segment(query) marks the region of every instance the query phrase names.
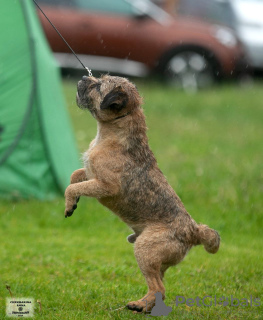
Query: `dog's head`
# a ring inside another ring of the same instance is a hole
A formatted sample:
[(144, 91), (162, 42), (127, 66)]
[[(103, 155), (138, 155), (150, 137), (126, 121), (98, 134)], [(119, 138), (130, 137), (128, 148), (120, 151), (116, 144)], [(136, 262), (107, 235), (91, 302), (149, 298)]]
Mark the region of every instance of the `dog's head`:
[(76, 97), (78, 106), (83, 109), (88, 109), (98, 121), (110, 121), (119, 119), (133, 113), (132, 112), (141, 106), (142, 100), (135, 86), (125, 78), (105, 75), (100, 78), (90, 77), (85, 76), (78, 82), (77, 91), (77, 97)]

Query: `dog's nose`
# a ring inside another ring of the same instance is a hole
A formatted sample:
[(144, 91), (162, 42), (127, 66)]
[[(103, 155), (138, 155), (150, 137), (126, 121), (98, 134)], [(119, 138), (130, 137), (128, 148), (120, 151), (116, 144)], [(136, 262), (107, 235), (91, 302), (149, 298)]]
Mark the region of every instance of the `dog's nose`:
[(87, 76), (83, 76), (82, 79), (84, 81), (85, 81), (89, 78)]

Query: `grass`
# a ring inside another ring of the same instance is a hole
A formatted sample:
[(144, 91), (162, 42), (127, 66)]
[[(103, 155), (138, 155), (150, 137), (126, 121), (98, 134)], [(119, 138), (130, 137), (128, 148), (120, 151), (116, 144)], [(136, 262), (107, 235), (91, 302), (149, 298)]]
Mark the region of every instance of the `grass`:
[[(138, 88), (144, 97), (150, 145), (156, 156), (160, 167), (194, 219), (198, 222), (207, 224), (221, 233), (222, 245), (217, 255), (210, 255), (201, 247), (194, 247), (182, 263), (168, 270), (165, 283), (167, 292), (166, 304), (174, 309), (165, 319), (263, 319), (263, 281), (262, 236), (263, 154), (262, 141), (263, 133), (262, 82), (248, 88), (241, 88), (234, 85), (220, 87), (190, 95), (150, 83), (138, 82)], [(9, 284), (14, 295), (18, 297), (31, 297), (42, 302), (42, 313), (36, 305), (35, 319), (141, 319), (146, 315), (136, 315), (122, 308), (129, 301), (142, 297), (146, 292), (146, 285), (134, 258), (132, 246), (125, 239), (131, 230), (94, 199), (81, 199), (77, 210), (71, 218), (63, 219), (64, 199), (60, 198), (51, 202), (27, 201), (14, 202), (0, 201), (0, 245), (0, 319), (5, 319), (5, 299), (10, 295), (4, 285)], [(91, 116), (76, 108), (75, 103), (76, 83), (64, 82), (64, 88), (80, 151), (83, 152), (96, 133), (96, 122)], [(188, 306), (184, 304), (176, 307), (175, 300), (178, 295), (188, 298), (211, 296), (244, 299), (259, 298), (261, 306)]]

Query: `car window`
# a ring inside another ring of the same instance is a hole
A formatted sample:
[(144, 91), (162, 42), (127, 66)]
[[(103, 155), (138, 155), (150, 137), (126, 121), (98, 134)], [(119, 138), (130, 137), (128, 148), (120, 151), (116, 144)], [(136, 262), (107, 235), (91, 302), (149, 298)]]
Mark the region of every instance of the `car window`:
[(60, 6), (71, 7), (75, 7), (76, 5), (76, 0), (39, 0), (38, 1), (40, 4), (44, 4), (54, 6)]
[(73, 7), (77, 9), (98, 12), (105, 12), (122, 15), (134, 15), (134, 10), (132, 6), (124, 0), (38, 0), (40, 4), (41, 3), (52, 6), (71, 7)]
[(178, 12), (185, 15), (197, 17), (210, 22), (215, 22), (224, 24), (232, 27), (234, 22), (235, 16), (232, 10), (231, 6), (228, 1), (221, 0), (180, 0), (179, 5)]
[(82, 9), (86, 9), (90, 11), (101, 12), (106, 12), (115, 14), (128, 15), (133, 15), (134, 11), (131, 5), (124, 0), (75, 0), (77, 4), (78, 7)]

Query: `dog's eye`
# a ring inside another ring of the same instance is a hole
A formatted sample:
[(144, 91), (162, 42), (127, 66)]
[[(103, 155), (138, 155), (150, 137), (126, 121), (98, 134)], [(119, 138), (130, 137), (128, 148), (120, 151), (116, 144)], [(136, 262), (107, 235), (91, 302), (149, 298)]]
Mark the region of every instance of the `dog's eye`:
[(97, 84), (95, 83), (90, 85), (89, 86), (90, 91), (91, 90), (95, 88)]
[(97, 91), (100, 91), (101, 83), (93, 83), (95, 84), (91, 84), (89, 87), (90, 90), (92, 90), (96, 88)]

